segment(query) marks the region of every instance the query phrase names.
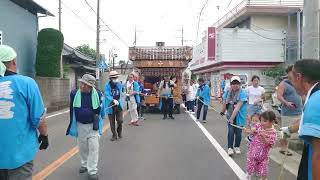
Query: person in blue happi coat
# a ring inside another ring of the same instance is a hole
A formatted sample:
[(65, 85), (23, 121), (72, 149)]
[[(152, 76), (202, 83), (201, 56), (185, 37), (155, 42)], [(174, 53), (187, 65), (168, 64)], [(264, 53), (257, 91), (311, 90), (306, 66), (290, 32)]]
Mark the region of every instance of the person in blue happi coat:
[(210, 104), (211, 98), (210, 93), (210, 89), (208, 85), (205, 82), (203, 78), (199, 78), (198, 80), (199, 86), (196, 94), (197, 108), (197, 121), (200, 121), (201, 110), (203, 106), (203, 113), (202, 120), (201, 122), (205, 123), (207, 122), (206, 117), (207, 115), (208, 107)]
[[(122, 88), (122, 84), (120, 83), (118, 77), (119, 79), (120, 74), (116, 71), (111, 71), (109, 74), (109, 79), (110, 79), (106, 84), (105, 86), (103, 106), (104, 108), (102, 112), (103, 116), (108, 115), (109, 120), (110, 122), (110, 126), (112, 134), (112, 138), (109, 140), (114, 141), (118, 139), (118, 138), (122, 139), (122, 133), (123, 115)], [(116, 121), (117, 123), (117, 129), (116, 126)]]
[(99, 143), (99, 138), (102, 133), (103, 123), (100, 113), (101, 94), (95, 87), (96, 78), (89, 74), (84, 74), (80, 80), (80, 88), (72, 90), (70, 94), (70, 123), (67, 130), (66, 134), (77, 138), (79, 149), (81, 161), (81, 166), (78, 173), (88, 172), (89, 178), (90, 179), (94, 180), (98, 179), (98, 171)]
[(0, 138), (0, 180), (32, 180), (33, 165), (33, 161), (38, 150), (47, 149), (49, 144), (48, 137), (47, 127), (45, 119), (45, 110), (43, 101), (37, 83), (31, 78), (17, 74), (17, 55), (14, 49), (9, 46), (4, 45), (0, 45)]
[(292, 72), (293, 74), (292, 83), (295, 88), (300, 96), (305, 96), (306, 98), (300, 122), (299, 120), (287, 127), (282, 127), (283, 132), (288, 135), (292, 133), (298, 132), (299, 136), (304, 142), (304, 147), (298, 173), (297, 180), (320, 180), (320, 70), (320, 60), (305, 59), (296, 62), (293, 67)]

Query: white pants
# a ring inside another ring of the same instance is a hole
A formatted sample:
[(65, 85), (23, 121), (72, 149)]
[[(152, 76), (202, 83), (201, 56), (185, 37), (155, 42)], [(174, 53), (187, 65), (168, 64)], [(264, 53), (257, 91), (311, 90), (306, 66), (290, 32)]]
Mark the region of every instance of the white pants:
[(88, 170), (88, 174), (92, 175), (93, 174), (97, 174), (98, 169), (97, 169), (99, 153), (99, 138), (100, 136), (98, 132), (93, 130), (93, 124), (83, 124), (78, 122), (77, 127), (78, 125), (78, 138), (77, 138), (79, 149), (81, 161), (81, 165), (82, 167), (86, 167)]
[(129, 106), (129, 110), (131, 118), (131, 122), (134, 122), (138, 120), (137, 105), (136, 101), (134, 96), (130, 96), (130, 101), (128, 102)]

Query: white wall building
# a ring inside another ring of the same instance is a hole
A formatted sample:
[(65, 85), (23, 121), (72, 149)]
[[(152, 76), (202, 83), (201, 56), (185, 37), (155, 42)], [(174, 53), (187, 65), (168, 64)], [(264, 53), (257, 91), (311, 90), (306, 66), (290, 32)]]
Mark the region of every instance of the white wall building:
[[(210, 28), (204, 37), (202, 43), (194, 48), (193, 59), (189, 67), (193, 73), (203, 77), (212, 83), (212, 94), (218, 98), (220, 94), (220, 81), (225, 78), (225, 74), (229, 73), (240, 76), (246, 84), (250, 84), (252, 75), (258, 75), (261, 79), (261, 84), (268, 89), (273, 85), (273, 81), (261, 74), (262, 70), (284, 62), (290, 64), (301, 57), (301, 29), (302, 25), (301, 20), (301, 10), (303, 7), (303, 0), (245, 0), (238, 5), (224, 16)], [(207, 58), (212, 56), (214, 52), (214, 58)]]

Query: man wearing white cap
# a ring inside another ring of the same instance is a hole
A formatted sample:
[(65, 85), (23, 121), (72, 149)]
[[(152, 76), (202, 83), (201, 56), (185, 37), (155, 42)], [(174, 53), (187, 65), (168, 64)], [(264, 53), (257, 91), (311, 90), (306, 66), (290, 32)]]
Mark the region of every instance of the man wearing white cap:
[[(109, 140), (114, 141), (118, 139), (118, 138), (122, 138), (122, 133), (123, 113), (123, 104), (121, 100), (122, 98), (122, 84), (120, 83), (118, 77), (121, 75), (116, 71), (111, 71), (109, 76), (110, 80), (106, 83), (105, 88), (104, 94), (105, 96), (103, 104), (104, 108), (103, 112), (107, 113), (110, 122), (110, 126), (112, 133), (112, 138)], [(115, 128), (116, 126), (116, 120), (117, 122), (117, 128)]]
[(99, 117), (100, 111), (100, 103), (101, 95), (95, 87), (96, 78), (89, 74), (84, 74), (80, 80), (80, 88), (75, 90), (71, 91), (70, 96), (70, 123), (67, 131), (67, 135), (77, 137), (81, 161), (81, 166), (78, 173), (88, 172), (89, 176), (89, 179), (95, 180), (99, 178), (97, 174), (98, 170), (97, 168), (99, 153), (99, 138), (102, 133), (103, 126), (101, 117)]
[[(45, 110), (38, 86), (32, 78), (16, 74), (17, 66), (16, 59), (17, 55), (14, 49), (5, 45), (0, 45), (0, 138), (0, 180), (31, 180), (32, 178), (33, 161), (38, 149), (45, 149), (49, 146), (48, 141), (47, 126), (45, 120)], [(40, 134), (38, 138), (38, 130)]]

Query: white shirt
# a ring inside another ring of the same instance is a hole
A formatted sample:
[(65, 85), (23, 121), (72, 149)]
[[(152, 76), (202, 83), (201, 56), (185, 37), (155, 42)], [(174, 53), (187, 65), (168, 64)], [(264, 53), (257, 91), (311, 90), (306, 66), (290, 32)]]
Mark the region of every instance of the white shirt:
[(194, 99), (195, 99), (199, 86), (199, 84), (195, 83), (197, 84), (193, 84), (193, 85), (192, 88), (193, 86), (194, 95)]
[(187, 92), (187, 96), (186, 97), (187, 101), (191, 101), (195, 99), (194, 89), (193, 86), (189, 85)]
[(226, 80), (225, 81), (225, 87), (223, 91), (225, 91), (223, 92), (229, 91), (229, 90), (231, 86), (230, 80), (228, 79)]
[(250, 86), (246, 88), (246, 91), (248, 96), (249, 102), (248, 100), (249, 104), (253, 105), (255, 101), (257, 101), (261, 99), (262, 94), (266, 93), (265, 92), (265, 89), (264, 88), (260, 86), (256, 87), (252, 86)]
[[(171, 89), (168, 85), (168, 81), (166, 84), (165, 88), (163, 88), (164, 83), (165, 83), (163, 79), (160, 83), (159, 88), (160, 89), (161, 89), (160, 95), (164, 95), (165, 94), (166, 95), (171, 94)], [(174, 85), (174, 83), (171, 79), (170, 81), (170, 84), (173, 85)]]

